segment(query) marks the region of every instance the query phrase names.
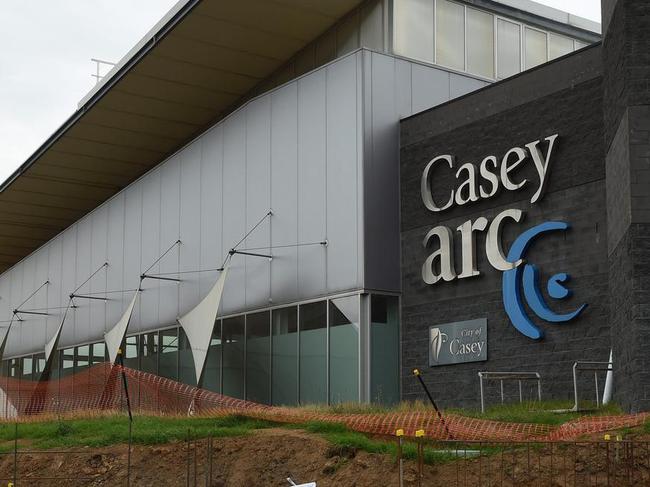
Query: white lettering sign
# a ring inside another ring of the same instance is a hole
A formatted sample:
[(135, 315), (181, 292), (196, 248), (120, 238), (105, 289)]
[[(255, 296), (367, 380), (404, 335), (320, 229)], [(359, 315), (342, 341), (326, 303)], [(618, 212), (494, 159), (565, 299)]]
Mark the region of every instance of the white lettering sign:
[[(512, 147), (500, 160), (494, 155), (487, 155), (477, 167), (470, 163), (462, 164), (454, 174), (458, 184), (436, 202), (432, 193), (431, 183), (437, 171), (454, 170), (456, 166), (455, 156), (449, 155), (441, 155), (434, 158), (426, 165), (421, 178), (421, 196), (425, 207), (432, 212), (439, 212), (451, 209), (454, 205), (461, 206), (469, 203), (492, 198), (503, 188), (508, 191), (518, 191), (532, 183), (526, 179), (516, 179), (514, 172), (523, 164), (533, 164), (537, 172), (536, 189), (531, 199), (531, 203), (537, 202), (543, 195), (547, 184), (551, 158), (559, 135), (555, 134), (526, 144), (522, 147)], [(435, 250), (427, 257), (422, 267), (422, 277), (425, 283), (434, 284), (440, 281), (450, 281), (480, 276), (476, 261), (476, 233), (486, 232), (485, 247), (486, 257), (493, 268), (504, 272), (515, 268), (522, 264), (522, 260), (509, 262), (502, 247), (502, 229), (509, 221), (519, 223), (524, 219), (524, 212), (517, 209), (508, 209), (500, 213), (490, 222), (484, 217), (466, 221), (455, 230), (460, 233), (461, 243), (461, 262), (460, 273), (457, 272), (454, 257), (454, 232), (446, 226), (436, 226), (427, 233), (422, 243), (426, 249), (432, 244), (437, 245)]]

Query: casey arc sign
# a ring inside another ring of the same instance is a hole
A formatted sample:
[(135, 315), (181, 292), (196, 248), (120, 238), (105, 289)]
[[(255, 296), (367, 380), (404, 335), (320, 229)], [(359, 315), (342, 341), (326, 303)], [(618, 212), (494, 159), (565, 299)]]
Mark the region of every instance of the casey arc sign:
[[(539, 285), (539, 270), (535, 265), (525, 263), (526, 252), (538, 236), (546, 233), (569, 230), (569, 224), (565, 222), (546, 222), (525, 231), (516, 239), (507, 255), (502, 248), (502, 227), (509, 219), (519, 224), (525, 217), (524, 211), (517, 209), (508, 209), (501, 212), (490, 222), (484, 217), (468, 220), (456, 229), (461, 239), (461, 262), (460, 273), (456, 268), (454, 256), (454, 232), (446, 226), (437, 226), (428, 231), (422, 244), (426, 248), (437, 239), (438, 247), (426, 257), (422, 267), (422, 278), (425, 283), (431, 285), (444, 281), (477, 277), (481, 274), (476, 263), (475, 232), (486, 232), (485, 250), (487, 259), (493, 268), (503, 272), (502, 292), (505, 310), (513, 326), (524, 335), (535, 340), (543, 338), (543, 332), (526, 314), (525, 303), (541, 319), (551, 323), (563, 323), (573, 320), (585, 310), (586, 304), (567, 314), (558, 314), (552, 311), (543, 298)], [(438, 163), (444, 162), (443, 166), (454, 169), (456, 159), (451, 155), (436, 156), (426, 166), (421, 177), (421, 193), (424, 206), (430, 211), (436, 213), (477, 201), (494, 197), (500, 190), (517, 191), (530, 184), (536, 183), (535, 191), (530, 201), (536, 204), (543, 196), (548, 180), (554, 150), (557, 145), (558, 133), (529, 143), (521, 147), (510, 148), (500, 160), (495, 155), (488, 155), (480, 162), (478, 173), (475, 164), (467, 163), (460, 166), (455, 175), (459, 184), (457, 188), (451, 190), (445, 204), (436, 203), (432, 193), (431, 182)], [(572, 293), (564, 286), (571, 278), (566, 272), (551, 276), (547, 284), (548, 295), (555, 299), (566, 299)], [(525, 163), (533, 164), (538, 177), (538, 181), (515, 180), (514, 169)]]

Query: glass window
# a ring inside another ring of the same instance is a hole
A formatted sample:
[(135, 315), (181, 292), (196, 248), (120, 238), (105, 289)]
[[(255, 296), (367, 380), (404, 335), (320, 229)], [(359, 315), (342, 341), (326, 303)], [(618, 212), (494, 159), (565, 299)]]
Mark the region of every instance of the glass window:
[(359, 15), (357, 11), (343, 20), (336, 28), (336, 36), (337, 56), (341, 56), (354, 50), (359, 47)]
[(434, 63), (434, 0), (394, 0), (394, 53), (410, 58), (417, 59)]
[(179, 328), (180, 341), (179, 360), (179, 381), (189, 385), (197, 385), (196, 371), (194, 363), (193, 354), (189, 341), (183, 329)]
[(61, 351), (61, 377), (65, 377), (72, 374), (74, 370), (74, 348), (69, 348)]
[(244, 316), (240, 316), (223, 320), (222, 342), (223, 352), (222, 358), (223, 390), (223, 394), (229, 396), (242, 399), (244, 398), (244, 356), (245, 320)]
[(327, 349), (327, 303), (324, 301), (300, 306), (299, 317), (300, 326), (299, 336), (300, 350), (299, 354), (300, 366), (300, 393), (299, 398), (301, 404), (316, 403), (327, 403), (327, 361), (326, 357)]
[(143, 372), (158, 374), (158, 332), (152, 332), (141, 335), (140, 346), (140, 352), (141, 360), (140, 367)]
[(12, 359), (10, 363), (10, 374), (9, 372), (10, 377), (19, 378), (20, 378), (21, 374), (20, 365), (21, 367), (20, 359)]
[(124, 354), (123, 357), (124, 366), (132, 369), (139, 370), (140, 364), (139, 365), (138, 342), (138, 336), (129, 336), (125, 338), (122, 348)]
[(573, 39), (563, 36), (551, 33), (549, 33), (548, 41), (549, 43), (549, 60), (555, 59), (572, 52), (574, 49), (574, 44)]
[(436, 25), (436, 63), (461, 71), (465, 69), (465, 31), (464, 6), (445, 0), (437, 0)]
[(399, 301), (397, 297), (376, 295), (372, 294), (371, 298), (370, 359), (370, 377), (371, 401), (376, 403), (395, 404), (399, 402)]
[(297, 307), (272, 310), (272, 401), (274, 405), (282, 405), (293, 406), (298, 403), (298, 338)]
[(471, 73), (490, 78), (494, 78), (494, 16), (490, 14), (476, 9), (468, 8), (467, 11), (467, 71)]
[(526, 27), (525, 30), (525, 69), (530, 69), (547, 61), (547, 33)]
[(20, 360), (22, 360), (21, 373), (22, 371), (22, 378), (28, 380), (32, 381), (33, 369), (33, 359), (30, 355), (29, 357), (24, 357)]
[(520, 25), (506, 20), (498, 19), (497, 22), (497, 77), (503, 79), (515, 75), (521, 71), (521, 32)]
[(75, 368), (76, 366), (75, 372), (78, 372), (84, 369), (88, 368), (89, 364), (90, 353), (90, 349), (89, 345), (77, 346), (75, 352)]
[(83, 345), (81, 346), (75, 347), (74, 359), (75, 363), (73, 379), (73, 393), (77, 398), (82, 397), (86, 397), (88, 394), (89, 379), (88, 367), (89, 369), (90, 349), (89, 345)]
[(45, 353), (34, 354), (34, 380), (39, 380), (41, 376), (44, 371), (46, 363), (45, 358)]
[(359, 295), (348, 297), (330, 300), (329, 317), (330, 322), (329, 339), (329, 377), (330, 383), (329, 392), (331, 404), (359, 401)]
[(91, 365), (102, 363), (108, 361), (106, 354), (107, 352), (105, 343), (101, 342), (102, 343), (96, 343), (92, 345), (91, 360)]
[(209, 350), (208, 351), (203, 379), (202, 387), (213, 392), (221, 392), (221, 355), (222, 351), (221, 340), (221, 321), (217, 320), (212, 336)]
[(160, 332), (160, 344), (159, 367), (159, 375), (165, 377), (176, 380), (178, 377), (178, 331), (175, 327), (174, 329), (166, 330)]
[(256, 313), (247, 315), (246, 322), (246, 399), (257, 403), (268, 404), (270, 403), (270, 313), (266, 312)]

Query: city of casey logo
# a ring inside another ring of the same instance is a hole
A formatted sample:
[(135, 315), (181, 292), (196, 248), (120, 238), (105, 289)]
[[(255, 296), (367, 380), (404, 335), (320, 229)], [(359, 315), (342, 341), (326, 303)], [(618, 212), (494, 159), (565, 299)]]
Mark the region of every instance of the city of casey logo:
[[(493, 268), (503, 272), (502, 289), (504, 308), (513, 326), (524, 335), (535, 340), (543, 338), (544, 332), (529, 318), (524, 303), (541, 319), (550, 323), (562, 323), (570, 321), (580, 315), (588, 305), (583, 304), (571, 313), (559, 314), (552, 311), (543, 298), (539, 284), (539, 270), (535, 265), (526, 262), (526, 252), (537, 238), (547, 233), (568, 231), (569, 223), (558, 221), (548, 221), (524, 231), (514, 242), (506, 255), (502, 247), (501, 234), (504, 223), (509, 220), (519, 223), (524, 219), (524, 212), (518, 209), (508, 209), (501, 212), (490, 222), (484, 217), (468, 220), (456, 229), (460, 234), (462, 251), (460, 273), (456, 269), (454, 257), (453, 231), (445, 226), (436, 226), (426, 234), (423, 244), (426, 249), (433, 243), (437, 243), (437, 249), (428, 256), (422, 266), (422, 280), (431, 285), (444, 281), (471, 278), (481, 275), (476, 263), (475, 232), (486, 232), (485, 250), (487, 259)], [(421, 196), (426, 209), (437, 214), (451, 208), (495, 197), (502, 190), (517, 191), (530, 184), (536, 184), (536, 189), (531, 198), (531, 203), (536, 203), (543, 196), (547, 183), (553, 152), (557, 145), (558, 133), (529, 143), (521, 147), (512, 147), (500, 160), (494, 155), (486, 156), (478, 167), (471, 163), (465, 163), (456, 168), (456, 159), (451, 155), (441, 155), (434, 158), (426, 165), (421, 178)], [(432, 184), (435, 171), (454, 170), (458, 186), (438, 201), (433, 197)], [(566, 286), (570, 278), (565, 272), (551, 276), (547, 284), (547, 290), (550, 297), (560, 300), (570, 296), (570, 291)], [(516, 180), (513, 173), (524, 164), (534, 164), (538, 181)]]

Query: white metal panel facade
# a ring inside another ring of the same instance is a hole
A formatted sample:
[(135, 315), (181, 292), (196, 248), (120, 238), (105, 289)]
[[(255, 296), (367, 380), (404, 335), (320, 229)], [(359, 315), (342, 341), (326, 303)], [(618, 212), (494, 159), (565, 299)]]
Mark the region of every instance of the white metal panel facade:
[(170, 251), (147, 272), (183, 280), (179, 283), (146, 279), (130, 325), (131, 333), (175, 325), (176, 318), (196, 305), (213, 285), (227, 253), (271, 208), (273, 212), (238, 248), (274, 255), (273, 259), (235, 255), (225, 288), (220, 314), (229, 314), (359, 289), (399, 290), (398, 215), (398, 118), (450, 99), (450, 72), (361, 49), (252, 100), (137, 181), (73, 225), (0, 277), (0, 320), (10, 320), (12, 310), (43, 282), (51, 282), (24, 305), (23, 309), (48, 309), (49, 316), (27, 316), (13, 327), (4, 357), (40, 352), (57, 327), (70, 293), (105, 262), (109, 262), (78, 293), (109, 298), (106, 302), (79, 299), (67, 319), (58, 346), (62, 347), (102, 340), (104, 332), (118, 321), (140, 281), (140, 274), (171, 247)]

